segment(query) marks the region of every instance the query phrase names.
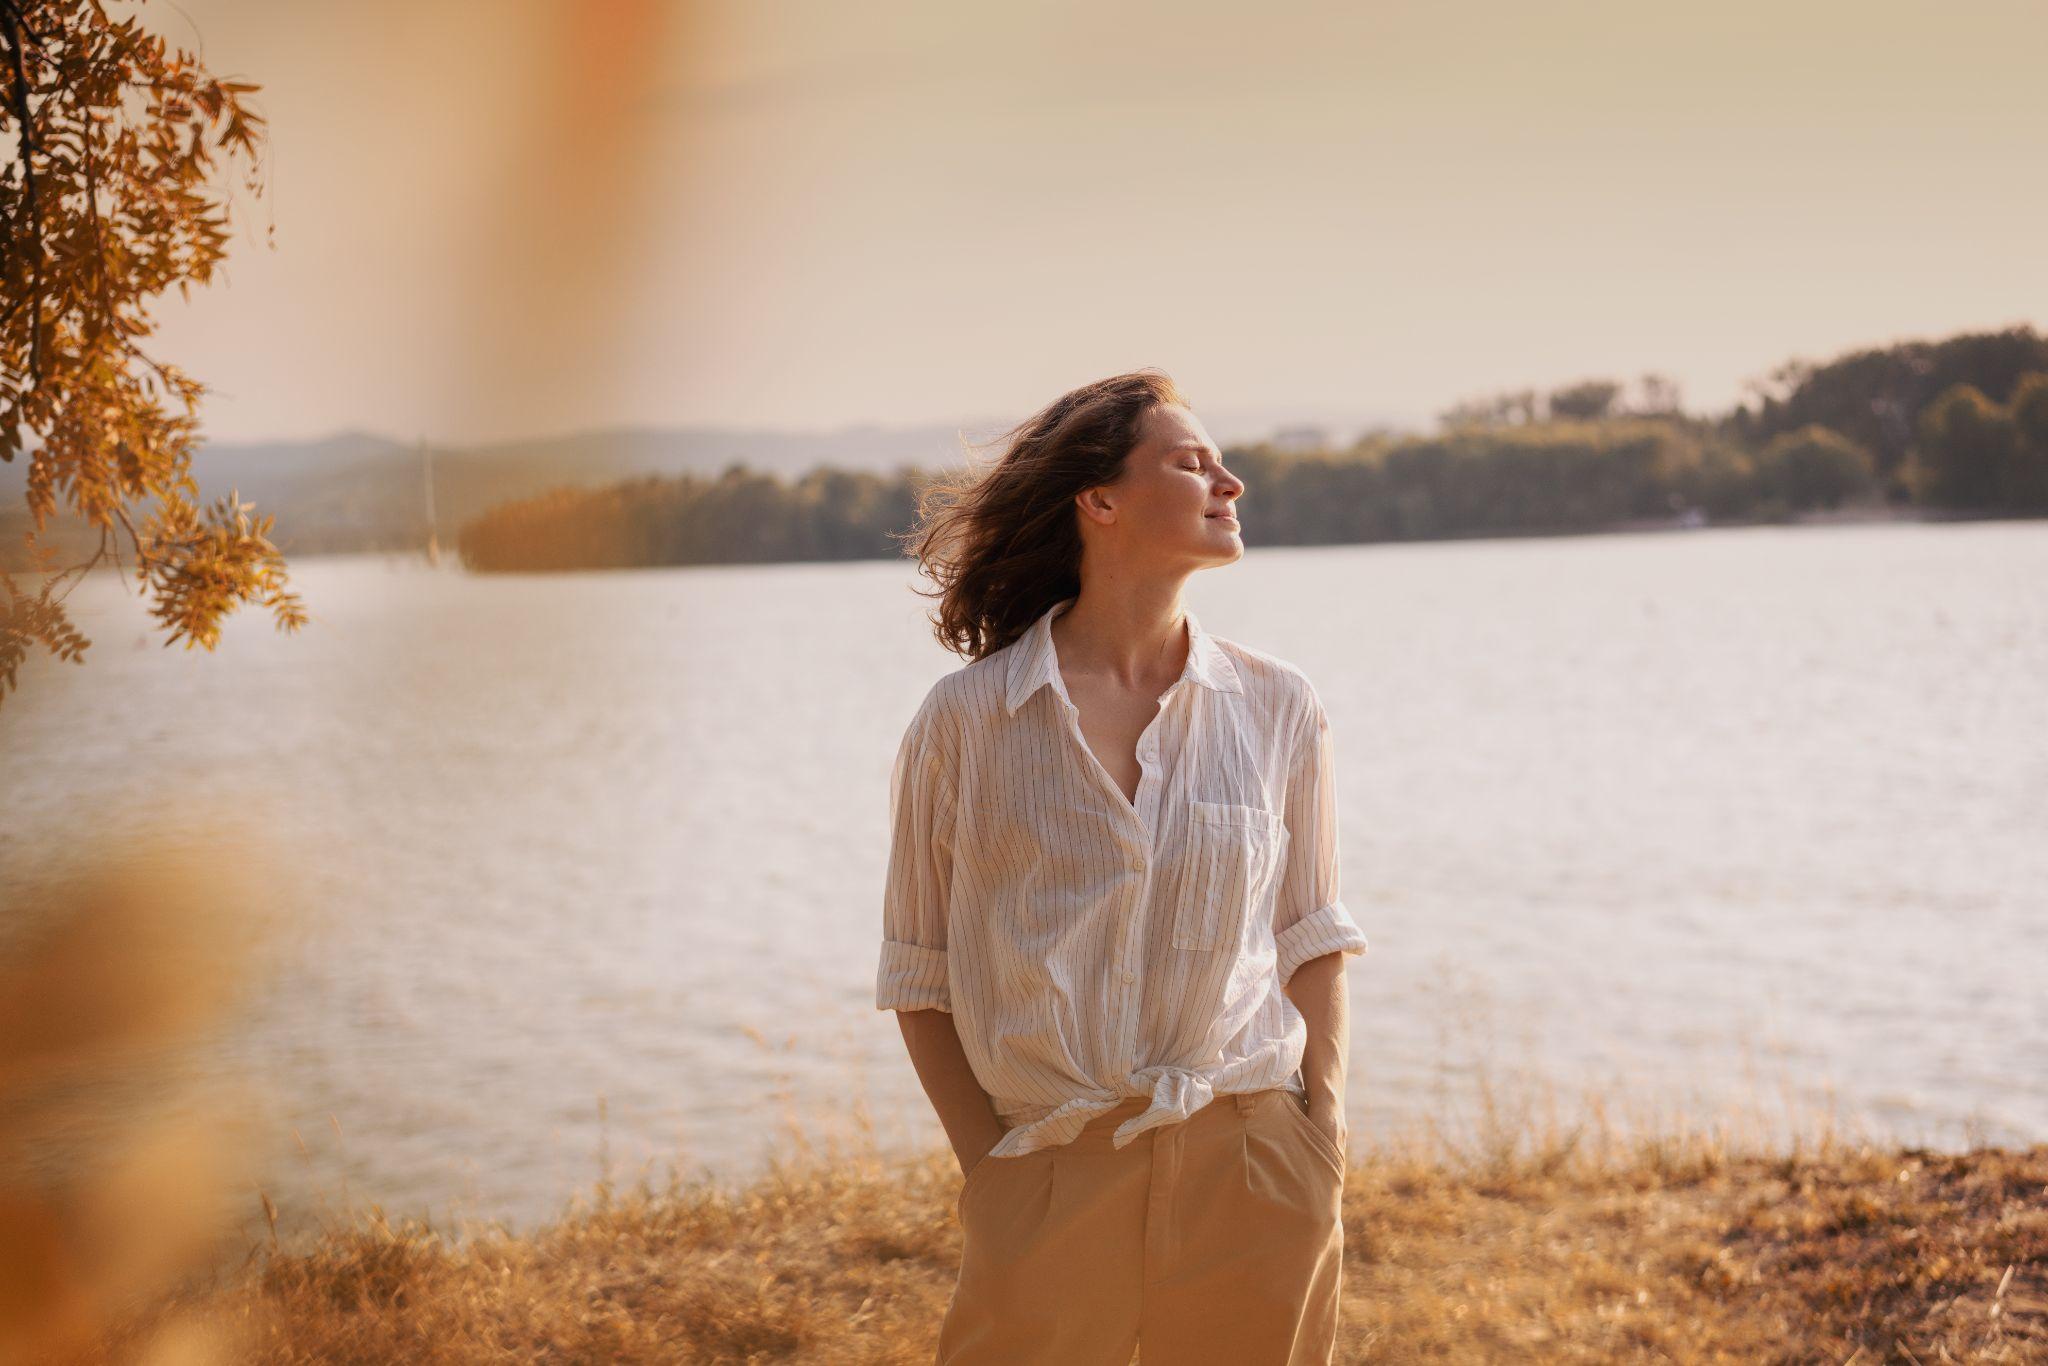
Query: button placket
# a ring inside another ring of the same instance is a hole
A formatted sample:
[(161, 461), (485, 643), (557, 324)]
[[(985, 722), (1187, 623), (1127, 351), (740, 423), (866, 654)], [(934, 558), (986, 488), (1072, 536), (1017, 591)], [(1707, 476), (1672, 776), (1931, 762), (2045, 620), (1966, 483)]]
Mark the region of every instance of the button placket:
[[(1159, 710), (1140, 735), (1136, 749), (1141, 772), (1136, 802), (1128, 805), (1141, 829), (1146, 853), (1138, 866), (1143, 866), (1143, 876), (1133, 898), (1121, 941), (1126, 962), (1133, 961), (1143, 937), (1144, 911), (1148, 905), (1155, 864), (1150, 856), (1156, 848), (1163, 779), (1159, 769), (1160, 728), (1168, 722), (1168, 711), (1176, 694), (1187, 681), (1185, 674), (1159, 697)], [(1126, 1072), (1135, 1067), (1135, 1049), (1138, 1026), (1138, 995), (1134, 990), (1125, 993), (1119, 1062)], [(1126, 986), (1135, 982), (1135, 974), (1127, 968), (1120, 973), (1120, 979)]]
[[(1186, 671), (1160, 696), (1158, 712), (1141, 733), (1136, 750), (1142, 773), (1135, 801), (1126, 798), (1086, 740), (1079, 723), (1079, 709), (1066, 692), (1063, 678), (1055, 681), (1055, 690), (1067, 722), (1067, 729), (1082, 765), (1093, 770), (1104, 790), (1114, 798), (1112, 806), (1135, 827), (1140, 851), (1127, 857), (1125, 868), (1138, 876), (1121, 938), (1122, 962), (1134, 962), (1142, 934), (1143, 916), (1153, 879), (1151, 854), (1155, 845), (1161, 796), (1158, 767), (1159, 731), (1173, 697), (1186, 683), (1191, 674)], [(1135, 1047), (1138, 1022), (1138, 992), (1125, 991), (1120, 1052), (1123, 1068), (1135, 1067)], [(1119, 969), (1119, 981), (1127, 986), (1136, 983), (1136, 974), (1128, 968)]]
[[(1126, 865), (1137, 877), (1124, 918), (1121, 955), (1123, 962), (1127, 964), (1135, 961), (1141, 937), (1144, 910), (1152, 881), (1149, 822), (1140, 810), (1132, 812), (1140, 826), (1147, 852), (1130, 855)], [(1134, 1049), (1137, 1020), (1138, 993), (1133, 989), (1123, 992), (1124, 1033), (1123, 1066), (1127, 1069), (1134, 1064)], [(1120, 981), (1128, 987), (1136, 982), (1136, 973), (1127, 967), (1120, 971)], [(1143, 797), (1141, 781), (1141, 805)]]

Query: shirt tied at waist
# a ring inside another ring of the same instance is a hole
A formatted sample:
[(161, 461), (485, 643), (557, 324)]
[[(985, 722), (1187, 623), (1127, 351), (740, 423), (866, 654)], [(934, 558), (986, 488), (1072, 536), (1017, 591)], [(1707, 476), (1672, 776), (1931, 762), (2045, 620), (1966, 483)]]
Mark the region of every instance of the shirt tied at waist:
[(1214, 1098), (1211, 1082), (1191, 1070), (1164, 1064), (1136, 1069), (1119, 1088), (1089, 1088), (1045, 1114), (1006, 1133), (987, 1155), (993, 1157), (1019, 1156), (1072, 1141), (1094, 1117), (1109, 1110), (1130, 1096), (1150, 1096), (1149, 1106), (1117, 1127), (1112, 1134), (1112, 1146), (1121, 1149), (1147, 1129), (1188, 1119)]

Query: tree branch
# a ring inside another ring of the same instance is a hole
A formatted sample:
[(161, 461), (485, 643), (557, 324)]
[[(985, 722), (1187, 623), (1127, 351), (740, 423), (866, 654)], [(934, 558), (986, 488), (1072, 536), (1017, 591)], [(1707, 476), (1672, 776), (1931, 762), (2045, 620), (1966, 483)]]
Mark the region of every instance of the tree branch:
[(44, 254), (34, 157), (37, 148), (28, 97), (28, 80), (23, 53), (24, 22), (13, 0), (0, 0), (0, 30), (6, 37), (14, 78), (12, 95), (13, 109), (20, 126), (19, 136), (24, 182), (24, 210), (27, 218), (32, 268), (31, 288), (27, 300), (30, 312), (31, 343), (28, 370), (28, 386), (32, 391), (41, 381), (44, 355), (42, 303)]

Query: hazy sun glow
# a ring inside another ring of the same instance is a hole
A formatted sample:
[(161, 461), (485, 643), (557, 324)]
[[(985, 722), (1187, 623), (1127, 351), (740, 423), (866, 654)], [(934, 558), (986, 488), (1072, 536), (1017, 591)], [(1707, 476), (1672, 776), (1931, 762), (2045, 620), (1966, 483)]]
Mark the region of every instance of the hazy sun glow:
[(1203, 407), (1421, 419), (1472, 392), (1655, 369), (1677, 376), (1695, 407), (1732, 402), (1743, 380), (1792, 355), (2048, 319), (2048, 277), (2035, 266), (2048, 182), (2033, 173), (2048, 94), (2034, 67), (2048, 43), (2048, 7), (2008, 0), (1944, 11), (1923, 3), (1458, 5), (946, 4), (909, 0), (848, 7), (815, 0), (508, 0), (484, 8), (436, 0), (323, 7), (192, 0), (142, 9), (175, 42), (200, 32), (214, 70), (259, 81), (272, 126), (272, 189), (221, 287), (167, 311), (164, 349), (217, 386), (204, 417), (220, 438), (302, 437), (349, 425), (460, 442), (613, 424), (814, 426), (1021, 414), (1072, 383), (1138, 364), (1167, 366)]

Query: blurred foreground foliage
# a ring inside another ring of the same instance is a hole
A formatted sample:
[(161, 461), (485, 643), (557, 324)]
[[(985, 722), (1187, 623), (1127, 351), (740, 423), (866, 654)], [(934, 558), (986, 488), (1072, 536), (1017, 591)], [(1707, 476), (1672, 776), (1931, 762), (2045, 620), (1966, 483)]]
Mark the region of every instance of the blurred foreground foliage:
[(0, 1273), (0, 1366), (53, 1366), (114, 1360), (153, 1366), (205, 1366), (243, 1359), (234, 1335), (202, 1316), (168, 1307), (167, 1298), (207, 1281), (237, 1255), (235, 1213), (248, 1196), (250, 1097), (191, 1065), (243, 997), (268, 936), (251, 860), (225, 823), (195, 832), (188, 810), (172, 828), (136, 818), (73, 845), (62, 867), (38, 876), (12, 869), (0, 905)]

